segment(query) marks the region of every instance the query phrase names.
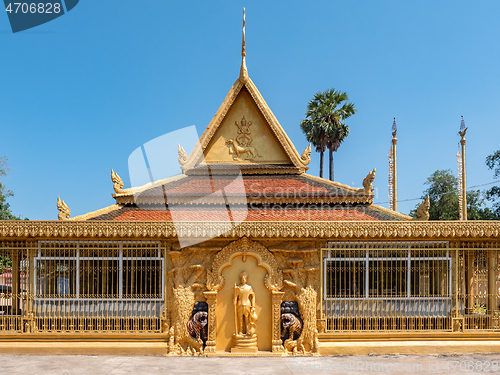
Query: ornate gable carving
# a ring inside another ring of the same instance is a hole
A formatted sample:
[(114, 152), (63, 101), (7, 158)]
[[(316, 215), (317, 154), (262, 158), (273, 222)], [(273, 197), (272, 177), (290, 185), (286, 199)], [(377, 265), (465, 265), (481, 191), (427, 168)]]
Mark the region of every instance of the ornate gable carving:
[(238, 240), (233, 242), (221, 250), (216, 256), (212, 264), (211, 270), (207, 273), (207, 288), (212, 291), (219, 291), (224, 285), (225, 281), (221, 273), (225, 268), (230, 266), (233, 259), (238, 256), (242, 256), (244, 261), (249, 254), (258, 260), (258, 265), (264, 267), (268, 272), (265, 278), (264, 282), (267, 288), (271, 291), (276, 291), (281, 289), (283, 285), (283, 276), (281, 270), (279, 270), (277, 262), (274, 255), (263, 246), (257, 242), (251, 241), (246, 236)]
[[(289, 165), (293, 163), (290, 157), (274, 133), (267, 120), (263, 115), (246, 88), (243, 88), (207, 146), (204, 149), (204, 156), (206, 163), (210, 164), (219, 163), (233, 163), (272, 164), (282, 164)], [(204, 163), (202, 159), (196, 163)]]
[[(249, 77), (244, 84), (238, 79), (234, 84), (214, 117), (200, 138), (199, 145), (193, 149), (186, 162), (181, 168), (184, 173), (203, 162), (203, 155), (207, 163), (237, 163), (290, 164), (304, 172), (307, 170), (308, 158), (302, 159), (292, 143), (252, 81)], [(242, 126), (243, 116), (246, 122)]]

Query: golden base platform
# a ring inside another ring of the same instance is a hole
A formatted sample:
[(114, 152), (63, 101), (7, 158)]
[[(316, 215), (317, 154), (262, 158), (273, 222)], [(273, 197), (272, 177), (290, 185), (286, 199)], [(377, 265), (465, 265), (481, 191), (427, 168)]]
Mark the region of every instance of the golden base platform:
[(255, 334), (251, 336), (249, 335), (238, 335), (234, 334), (232, 339), (233, 345), (231, 349), (231, 353), (235, 353), (239, 354), (246, 353), (258, 353), (257, 340), (257, 335)]

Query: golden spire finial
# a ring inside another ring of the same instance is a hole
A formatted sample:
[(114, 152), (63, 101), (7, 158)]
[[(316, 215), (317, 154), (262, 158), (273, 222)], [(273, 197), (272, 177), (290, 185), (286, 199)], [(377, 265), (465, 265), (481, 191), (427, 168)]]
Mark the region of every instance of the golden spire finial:
[(245, 34), (245, 7), (243, 10), (243, 20), (242, 41), (242, 62), (240, 70), (240, 75), (239, 79), (243, 84), (247, 82), (248, 78), (248, 73), (246, 65), (246, 61), (245, 57), (246, 55)]

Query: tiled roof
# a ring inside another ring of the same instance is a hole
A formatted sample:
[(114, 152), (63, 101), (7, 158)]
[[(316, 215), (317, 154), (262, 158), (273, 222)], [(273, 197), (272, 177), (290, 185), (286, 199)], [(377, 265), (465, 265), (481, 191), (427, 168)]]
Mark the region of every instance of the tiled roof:
[(149, 221), (225, 221), (229, 220), (260, 221), (399, 221), (404, 220), (397, 215), (392, 215), (376, 206), (356, 205), (358, 206), (344, 205), (268, 205), (250, 207), (246, 213), (244, 208), (238, 208), (229, 212), (225, 206), (197, 206), (181, 205), (170, 211), (168, 207), (150, 208), (141, 208), (133, 206), (126, 207), (95, 217), (89, 220)]
[(213, 193), (223, 192), (226, 197), (244, 197), (248, 198), (249, 203), (257, 201), (264, 203), (338, 203), (361, 204), (371, 203), (374, 196), (366, 194), (359, 194), (357, 190), (348, 186), (304, 174), (288, 174), (282, 175), (242, 175), (241, 178), (229, 175), (191, 175), (148, 188), (134, 194), (123, 194), (115, 196), (119, 205), (138, 203), (161, 204), (167, 199), (168, 203), (174, 203), (185, 202), (190, 199), (198, 199), (197, 204), (214, 204)]
[(196, 197), (205, 196), (213, 193), (218, 190), (224, 189), (225, 194), (238, 196), (243, 195), (254, 197), (265, 194), (269, 195), (292, 196), (297, 194), (312, 195), (319, 195), (332, 194), (337, 195), (348, 192), (338, 188), (318, 183), (298, 175), (285, 175), (275, 176), (271, 175), (257, 176), (249, 175), (242, 176), (244, 187), (236, 181), (234, 176), (216, 175), (218, 176), (192, 176), (161, 186), (141, 192), (141, 197), (163, 196), (164, 194), (168, 196), (191, 196)]

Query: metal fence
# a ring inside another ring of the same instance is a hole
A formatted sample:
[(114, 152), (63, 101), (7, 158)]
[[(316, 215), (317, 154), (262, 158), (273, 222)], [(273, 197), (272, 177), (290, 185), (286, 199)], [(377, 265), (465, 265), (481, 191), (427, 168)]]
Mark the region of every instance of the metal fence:
[(32, 243), (0, 243), (0, 259), (3, 266), (0, 270), (0, 331), (35, 332), (127, 332), (131, 331), (160, 332), (162, 314), (165, 310), (166, 277), (165, 268), (166, 249), (159, 242), (137, 241), (41, 241)]
[[(369, 242), (330, 242), (327, 249), (321, 249), (321, 307), (320, 316), (327, 332), (363, 331), (499, 331), (500, 244), (478, 242), (449, 244), (445, 241), (373, 241)], [(0, 242), (0, 332), (160, 332), (168, 310), (166, 303), (166, 247), (159, 241), (40, 241), (36, 242)]]
[(499, 272), (499, 249), (483, 244), (470, 244), (471, 248), (450, 248), (449, 243), (444, 241), (422, 242), (391, 241), (387, 242), (330, 242), (328, 248), (321, 251), (322, 266), (321, 273), (321, 318), (326, 321), (325, 331), (452, 331), (475, 330), (498, 330)]

